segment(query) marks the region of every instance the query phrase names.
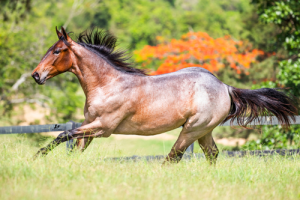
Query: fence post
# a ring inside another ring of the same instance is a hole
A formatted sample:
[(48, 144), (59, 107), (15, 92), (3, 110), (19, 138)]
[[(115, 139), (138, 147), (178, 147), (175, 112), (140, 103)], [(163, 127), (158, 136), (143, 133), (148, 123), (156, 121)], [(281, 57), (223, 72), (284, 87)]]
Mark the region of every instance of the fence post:
[[(73, 139), (70, 140), (66, 142), (66, 148), (68, 154), (73, 148), (74, 146), (73, 142), (74, 143)], [(66, 123), (66, 131), (71, 130), (77, 128), (75, 127), (76, 123), (72, 121), (70, 121)]]
[(194, 143), (193, 143), (186, 149), (186, 153), (189, 154), (193, 154), (194, 147)]

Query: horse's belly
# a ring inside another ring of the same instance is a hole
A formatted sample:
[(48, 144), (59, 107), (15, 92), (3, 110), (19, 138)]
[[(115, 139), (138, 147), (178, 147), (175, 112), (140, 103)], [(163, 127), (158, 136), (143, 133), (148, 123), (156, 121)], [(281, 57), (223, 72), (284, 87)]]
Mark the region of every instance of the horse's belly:
[(143, 135), (154, 135), (166, 132), (172, 130), (181, 126), (185, 123), (186, 119), (183, 117), (176, 116), (171, 117), (170, 115), (166, 114), (163, 115), (158, 117), (159, 116), (153, 116), (143, 117), (139, 118), (138, 116), (132, 116), (126, 119), (118, 126), (114, 132), (114, 134)]

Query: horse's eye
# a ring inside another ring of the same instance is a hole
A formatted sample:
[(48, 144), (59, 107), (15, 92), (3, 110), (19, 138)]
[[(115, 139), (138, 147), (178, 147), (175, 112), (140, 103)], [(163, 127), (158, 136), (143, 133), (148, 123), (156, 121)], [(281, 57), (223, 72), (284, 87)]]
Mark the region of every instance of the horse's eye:
[(54, 54), (59, 54), (60, 52), (60, 50), (56, 50), (55, 52), (54, 50)]

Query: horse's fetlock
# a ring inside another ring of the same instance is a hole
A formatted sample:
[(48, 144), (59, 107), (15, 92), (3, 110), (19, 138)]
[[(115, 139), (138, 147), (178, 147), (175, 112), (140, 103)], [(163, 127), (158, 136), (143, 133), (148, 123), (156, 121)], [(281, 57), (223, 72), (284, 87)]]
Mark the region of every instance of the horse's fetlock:
[(57, 143), (59, 143), (67, 141), (71, 139), (73, 139), (72, 132), (70, 131), (66, 131), (62, 132), (62, 133), (58, 135), (56, 139)]

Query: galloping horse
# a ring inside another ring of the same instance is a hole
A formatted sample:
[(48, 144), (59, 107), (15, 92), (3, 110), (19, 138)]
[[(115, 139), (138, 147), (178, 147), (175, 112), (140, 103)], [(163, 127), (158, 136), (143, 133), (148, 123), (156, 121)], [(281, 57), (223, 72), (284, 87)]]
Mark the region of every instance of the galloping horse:
[(65, 72), (71, 72), (76, 75), (86, 96), (84, 111), (85, 119), (81, 127), (68, 131), (63, 132), (46, 147), (39, 150), (34, 158), (40, 154), (46, 155), (50, 150), (58, 145), (71, 139), (77, 139), (76, 145), (82, 152), (90, 144), (93, 138), (108, 137), (112, 134), (141, 135), (149, 136), (162, 133), (183, 126), (182, 131), (164, 162), (179, 162), (187, 147), (197, 139), (207, 158), (212, 164), (216, 161), (218, 150), (212, 136), (213, 129), (222, 122), (237, 119), (239, 125), (245, 127), (252, 121), (269, 114), (275, 115), (281, 124), (288, 127), (297, 111), (290, 98), (281, 91), (266, 88), (255, 90), (238, 89), (223, 83), (207, 70), (199, 67), (186, 68), (172, 73), (154, 76), (148, 76), (141, 70), (132, 67), (128, 60), (125, 51), (116, 50), (116, 38), (106, 33), (96, 30), (88, 32), (86, 31), (80, 34), (77, 42), (73, 41), (62, 27), (61, 32), (56, 29), (59, 40), (50, 48), (31, 75), (38, 84), (45, 84), (46, 80)]

